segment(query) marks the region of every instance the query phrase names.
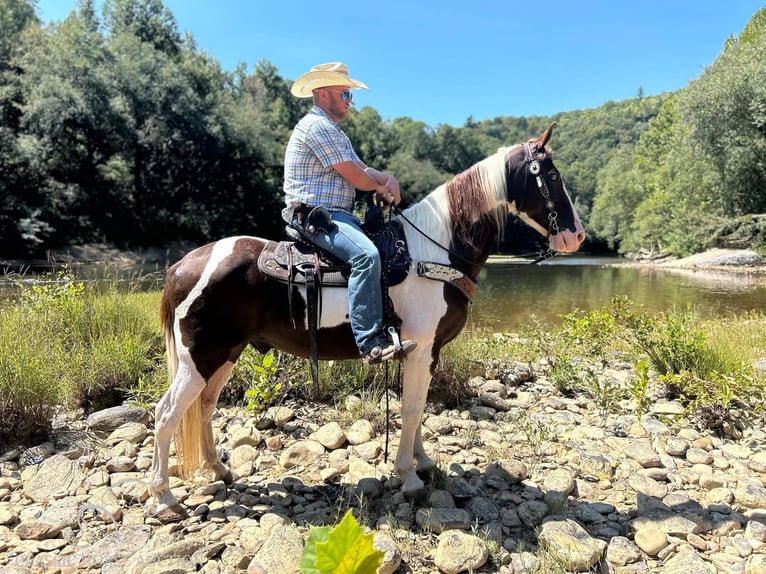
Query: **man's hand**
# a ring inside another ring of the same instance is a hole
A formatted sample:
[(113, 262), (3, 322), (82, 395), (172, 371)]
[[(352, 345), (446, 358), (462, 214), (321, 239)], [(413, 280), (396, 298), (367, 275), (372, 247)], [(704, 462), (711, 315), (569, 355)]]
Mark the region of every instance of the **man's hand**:
[(398, 205), (401, 201), (400, 191), (398, 181), (393, 175), (386, 175), (386, 179), (381, 189), (376, 192), (376, 198), (379, 203), (383, 203), (386, 205), (392, 205), (390, 204)]

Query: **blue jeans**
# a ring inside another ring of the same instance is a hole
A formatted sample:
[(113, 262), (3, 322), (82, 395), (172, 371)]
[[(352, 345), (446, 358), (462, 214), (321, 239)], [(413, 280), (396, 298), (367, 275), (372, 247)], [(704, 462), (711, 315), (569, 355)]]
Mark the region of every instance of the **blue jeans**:
[(349, 263), (352, 268), (348, 280), (349, 306), (349, 318), (356, 343), (361, 353), (366, 353), (374, 347), (385, 343), (382, 318), (383, 312), (381, 284), (381, 262), (377, 248), (361, 229), (359, 220), (352, 214), (344, 211), (331, 211), (332, 218), (337, 227), (328, 233), (320, 230), (313, 237), (313, 242), (318, 246), (328, 251), (340, 259)]

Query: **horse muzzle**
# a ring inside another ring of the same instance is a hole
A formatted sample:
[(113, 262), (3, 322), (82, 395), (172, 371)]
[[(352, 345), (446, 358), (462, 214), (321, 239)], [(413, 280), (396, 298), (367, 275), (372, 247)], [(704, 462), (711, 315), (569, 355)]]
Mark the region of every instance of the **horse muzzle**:
[(572, 253), (577, 251), (584, 240), (586, 236), (585, 232), (581, 226), (578, 226), (574, 231), (568, 230), (563, 230), (554, 235), (549, 235), (549, 246), (551, 250), (563, 253)]

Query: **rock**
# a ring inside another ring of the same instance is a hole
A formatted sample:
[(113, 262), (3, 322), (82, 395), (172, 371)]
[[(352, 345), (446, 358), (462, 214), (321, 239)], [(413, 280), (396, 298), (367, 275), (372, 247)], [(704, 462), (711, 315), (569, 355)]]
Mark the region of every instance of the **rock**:
[(387, 532), (375, 532), (373, 540), (373, 547), (378, 550), (384, 553), (383, 561), (378, 569), (378, 574), (392, 574), (398, 570), (402, 560), (401, 553), (394, 539)]
[(122, 441), (127, 441), (136, 444), (140, 444), (148, 434), (147, 426), (143, 423), (137, 422), (127, 422), (116, 428), (107, 438), (105, 442), (108, 444), (116, 444)]
[(428, 509), (419, 509), (416, 514), (416, 520), (418, 525), (423, 529), (438, 533), (455, 529), (467, 530), (470, 526), (473, 518), (470, 513), (463, 509), (455, 508), (432, 508)]
[(486, 478), (498, 477), (510, 486), (518, 483), (528, 478), (528, 467), (522, 462), (514, 460), (499, 460), (490, 462), (485, 471)]
[(716, 574), (716, 569), (693, 551), (685, 549), (668, 559), (665, 563), (663, 574)]
[(645, 528), (636, 532), (634, 539), (635, 542), (638, 547), (649, 556), (655, 556), (668, 545), (667, 535), (663, 531), (652, 528)]
[(301, 466), (312, 465), (325, 451), (323, 445), (316, 441), (307, 440), (296, 442), (283, 451), (279, 460), (280, 465), (286, 469), (290, 469), (297, 466)]
[(47, 502), (55, 496), (73, 493), (80, 487), (85, 480), (85, 476), (75, 461), (71, 461), (63, 455), (57, 454), (41, 463), (31, 479), (25, 482), (23, 491), (26, 496), (36, 502)]
[(641, 557), (641, 553), (638, 546), (627, 538), (622, 536), (616, 536), (611, 539), (607, 547), (606, 556), (607, 561), (618, 566), (625, 566), (637, 562)]
[(247, 574), (293, 574), (298, 568), (303, 552), (304, 542), (300, 532), (294, 527), (283, 525), (277, 525), (270, 530), (268, 537), (252, 559), (247, 569)]
[(548, 518), (543, 524), (538, 537), (540, 545), (549, 551), (565, 569), (584, 573), (600, 560), (607, 546), (606, 542), (591, 537), (584, 528), (574, 521), (559, 516)]
[(754, 481), (742, 480), (737, 486), (734, 492), (734, 496), (737, 502), (747, 508), (766, 508), (766, 487)]
[(467, 571), (471, 572), (483, 566), (488, 558), (488, 550), (486, 545), (479, 537), (457, 530), (449, 530), (439, 534), (434, 560), (435, 565), (445, 574), (456, 574)]
[(631, 443), (625, 450), (625, 454), (640, 464), (644, 468), (658, 467), (662, 465), (659, 457), (652, 447), (651, 442), (647, 439), (640, 439)]
[[(566, 568), (598, 568), (618, 574), (652, 574), (656, 572), (766, 574), (766, 432), (756, 427), (742, 429), (743, 439), (722, 438), (707, 430), (696, 430), (667, 403), (637, 422), (631, 399), (622, 402), (620, 411), (604, 416), (594, 413), (589, 395), (561, 396), (548, 379), (549, 365), (540, 362), (515, 379), (504, 365), (487, 366), (487, 376), (471, 379), (471, 397), (462, 404), (424, 416), (423, 447), (439, 468), (420, 475), (427, 483), (428, 500), (404, 498), (393, 460), (383, 461), (382, 443), (369, 420), (351, 424), (354, 444), (347, 440), (334, 406), (296, 402), (272, 412), (267, 426), (242, 409), (219, 404), (213, 421), (213, 438), (232, 474), (232, 482), (214, 481), (204, 471), (185, 481), (173, 476), (175, 460), (172, 450), (170, 485), (180, 504), (157, 512), (149, 490), (154, 438), (145, 420), (114, 420), (82, 441), (76, 434), (87, 425), (74, 414), (59, 418), (53, 440), (0, 456), (0, 569), (4, 571), (119, 574), (132, 571), (150, 574), (199, 571), (207, 574), (296, 571), (309, 526), (336, 524), (340, 511), (350, 507), (375, 534), (375, 545), (387, 554), (380, 571), (386, 574), (404, 570), (412, 573), (490, 571), (508, 574)], [(597, 377), (608, 377), (612, 384), (629, 385), (633, 366), (590, 365)], [(395, 453), (401, 409), (393, 408), (389, 453)], [(450, 539), (460, 539), (459, 553), (452, 553)], [(135, 415), (149, 416), (142, 408)]]
[(149, 424), (149, 413), (146, 409), (139, 407), (123, 405), (109, 408), (92, 413), (86, 420), (87, 427), (94, 431), (112, 431), (127, 423), (139, 423), (145, 425)]
[(346, 435), (338, 422), (332, 422), (326, 424), (319, 428), (315, 434), (315, 439), (325, 447), (330, 450), (334, 450), (340, 448), (346, 441)]
[(545, 492), (545, 501), (550, 505), (561, 505), (565, 503), (568, 497), (574, 491), (574, 477), (570, 470), (562, 467), (554, 470), (546, 475), (543, 481), (543, 489)]
[(357, 445), (371, 441), (375, 434), (374, 429), (371, 423), (365, 419), (360, 419), (351, 425), (351, 427), (345, 432), (346, 438), (351, 445)]

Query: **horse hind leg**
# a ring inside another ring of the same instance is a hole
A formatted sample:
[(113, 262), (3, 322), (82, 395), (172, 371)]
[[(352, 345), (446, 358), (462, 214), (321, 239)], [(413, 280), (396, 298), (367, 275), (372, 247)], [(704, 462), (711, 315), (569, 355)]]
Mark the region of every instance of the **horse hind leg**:
[(161, 511), (166, 508), (177, 506), (177, 500), (170, 490), (169, 485), (169, 460), (171, 439), (192, 405), (196, 403), (205, 385), (205, 381), (188, 360), (181, 360), (178, 368), (168, 389), (158, 403), (155, 410), (155, 424), (154, 453), (151, 472), (151, 491), (158, 503), (157, 511)]
[(216, 450), (212, 427), (212, 416), (222, 390), (228, 381), (234, 366), (234, 362), (227, 362), (210, 377), (200, 397), (201, 405), (201, 445), (200, 452), (202, 460), (201, 467), (212, 472), (215, 480), (222, 480), (228, 484), (233, 480), (230, 470), (222, 463)]

